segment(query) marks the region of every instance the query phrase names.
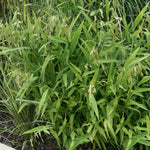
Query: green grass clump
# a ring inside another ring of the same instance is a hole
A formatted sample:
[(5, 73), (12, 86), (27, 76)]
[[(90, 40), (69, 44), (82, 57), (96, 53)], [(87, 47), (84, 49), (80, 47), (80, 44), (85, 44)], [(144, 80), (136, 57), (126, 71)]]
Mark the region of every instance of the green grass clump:
[[(149, 25), (149, 3), (137, 1), (135, 1), (139, 9), (135, 9), (135, 4), (131, 1), (96, 1), (92, 0), (86, 1), (63, 1), (59, 0), (51, 3), (40, 1), (36, 1), (20, 3), (15, 3), (19, 10), (12, 10), (10, 18), (5, 17), (5, 21), (0, 23), (0, 69), (1, 75), (0, 90), (1, 107), (15, 119), (17, 125), (16, 130), (24, 136), (26, 141), (30, 141), (34, 148), (37, 139), (43, 132), (48, 135), (52, 134), (56, 140), (60, 149), (65, 149), (69, 150), (80, 149), (82, 144), (91, 143), (91, 149), (104, 149), (133, 150), (139, 148), (148, 150), (150, 134), (150, 101), (149, 97), (150, 85), (150, 66), (149, 51), (150, 45), (149, 41), (150, 37)], [(8, 1), (10, 7), (15, 5)], [(134, 15), (129, 16), (131, 9)], [(74, 8), (69, 7), (73, 4)], [(44, 9), (39, 8), (41, 5)], [(129, 4), (129, 8), (125, 5)]]

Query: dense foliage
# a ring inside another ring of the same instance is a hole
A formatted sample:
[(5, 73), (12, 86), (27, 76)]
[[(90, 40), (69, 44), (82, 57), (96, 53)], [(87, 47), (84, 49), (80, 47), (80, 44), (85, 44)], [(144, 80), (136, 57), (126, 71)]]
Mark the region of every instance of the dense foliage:
[(56, 0), (52, 1), (34, 0), (26, 0), (19, 1), (7, 0), (7, 2), (1, 1), (2, 15), (0, 25), (0, 100), (1, 112), (7, 112), (15, 119), (16, 125), (16, 132), (21, 133), (25, 140), (23, 147), (26, 142), (30, 142), (33, 147), (37, 137), (42, 137), (40, 133), (52, 134), (57, 141), (60, 148), (68, 150), (80, 149), (81, 144), (91, 143), (93, 149), (122, 150), (136, 149), (147, 150), (150, 145), (150, 52), (150, 17), (148, 0), (143, 1), (139, 0), (114, 0), (110, 1), (94, 0)]

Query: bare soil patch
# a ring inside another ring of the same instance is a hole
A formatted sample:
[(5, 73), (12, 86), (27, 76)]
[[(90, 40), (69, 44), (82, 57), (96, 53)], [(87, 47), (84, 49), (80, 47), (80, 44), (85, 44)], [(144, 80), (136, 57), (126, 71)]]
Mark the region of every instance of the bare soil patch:
[[(24, 142), (25, 141), (22, 135), (17, 134), (14, 129), (15, 127), (15, 123), (14, 121), (8, 114), (4, 113), (0, 113), (0, 143), (2, 143), (6, 145), (16, 149), (17, 150), (21, 150)], [(43, 140), (39, 139), (37, 139), (37, 141), (34, 145), (34, 150), (57, 150), (59, 149), (56, 141), (53, 136), (49, 135), (49, 136), (43, 134), (42, 137)], [(25, 147), (24, 150), (33, 150), (29, 142)]]

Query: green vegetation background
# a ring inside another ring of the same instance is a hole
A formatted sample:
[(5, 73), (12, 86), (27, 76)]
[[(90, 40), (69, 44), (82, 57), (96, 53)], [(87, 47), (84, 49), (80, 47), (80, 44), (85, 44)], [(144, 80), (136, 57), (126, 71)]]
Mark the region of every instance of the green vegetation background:
[(119, 150), (148, 150), (150, 145), (150, 8), (148, 0), (105, 0), (50, 0), (22, 0), (18, 1), (10, 0), (5, 1), (1, 0), (0, 39), (0, 111), (9, 113), (16, 122), (16, 126), (15, 131), (23, 135), (25, 140), (23, 146), (28, 142), (34, 147), (36, 140), (43, 132), (48, 135), (52, 134), (57, 141), (59, 148), (69, 150), (80, 149), (81, 144), (91, 143), (92, 149)]

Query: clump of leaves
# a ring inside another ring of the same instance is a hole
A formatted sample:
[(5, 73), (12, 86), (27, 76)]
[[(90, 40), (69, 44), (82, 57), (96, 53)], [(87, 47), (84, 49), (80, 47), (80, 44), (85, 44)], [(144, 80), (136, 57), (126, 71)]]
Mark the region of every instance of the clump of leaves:
[[(124, 149), (126, 150), (136, 148), (140, 145), (140, 149), (148, 149), (149, 143), (149, 105), (147, 105), (148, 97), (150, 75), (149, 74), (149, 67), (150, 67), (148, 50), (149, 46), (149, 31), (142, 28), (147, 26), (142, 19), (148, 7), (148, 4), (143, 8), (133, 22), (129, 23), (126, 17), (119, 18), (119, 16), (111, 17), (111, 13), (117, 15), (114, 6), (113, 8), (107, 0), (105, 5), (106, 13), (106, 21), (104, 22), (97, 17), (97, 13), (93, 13), (90, 17), (83, 8), (79, 7), (81, 10), (77, 16), (74, 16), (70, 22), (66, 22), (65, 14), (52, 8), (40, 12), (37, 16), (33, 10), (32, 15), (24, 15), (23, 19), (15, 17), (11, 23), (1, 26), (0, 30), (8, 30), (10, 34), (2, 33), (1, 38), (0, 56), (5, 63), (1, 62), (1, 67), (2, 77), (5, 81), (1, 86), (2, 91), (0, 95), (3, 104), (21, 127), (19, 131), (32, 141), (42, 133), (51, 134), (55, 137), (60, 148), (64, 148), (69, 150), (78, 149), (81, 144), (92, 143), (93, 149), (108, 149), (108, 144), (110, 149)], [(89, 1), (90, 5), (94, 4), (94, 1)], [(22, 22), (16, 25), (17, 20)]]

